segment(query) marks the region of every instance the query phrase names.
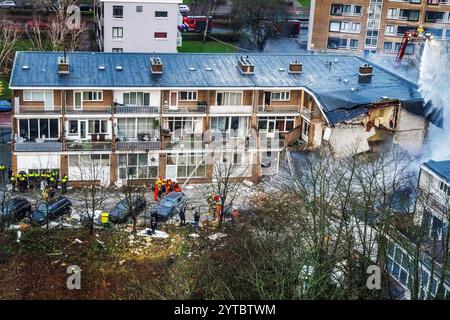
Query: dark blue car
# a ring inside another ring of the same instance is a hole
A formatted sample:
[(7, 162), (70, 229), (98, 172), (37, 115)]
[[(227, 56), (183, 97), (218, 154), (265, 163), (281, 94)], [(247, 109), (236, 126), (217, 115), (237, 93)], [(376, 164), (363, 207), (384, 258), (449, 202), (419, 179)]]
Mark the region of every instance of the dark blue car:
[(24, 198), (19, 197), (15, 198), (11, 198), (2, 205), (0, 203), (0, 215), (5, 219), (9, 221), (18, 221), (22, 219), (26, 216), (29, 216), (31, 212), (31, 205), (29, 201)]
[(30, 217), (31, 223), (39, 225), (45, 224), (49, 221), (54, 220), (58, 217), (64, 214), (69, 213), (71, 208), (72, 204), (66, 197), (61, 196), (51, 200), (48, 204), (44, 203), (41, 204), (36, 211), (33, 212)]
[(154, 213), (159, 221), (164, 221), (169, 219), (181, 211), (186, 209), (187, 199), (184, 193), (180, 192), (172, 192), (165, 196), (157, 205), (155, 209), (155, 213)]
[(129, 205), (128, 199), (124, 199), (116, 204), (109, 213), (109, 220), (114, 223), (123, 223), (128, 221), (132, 214), (132, 209), (139, 214), (145, 211), (146, 207), (146, 199), (141, 196), (137, 196), (132, 199), (132, 201)]

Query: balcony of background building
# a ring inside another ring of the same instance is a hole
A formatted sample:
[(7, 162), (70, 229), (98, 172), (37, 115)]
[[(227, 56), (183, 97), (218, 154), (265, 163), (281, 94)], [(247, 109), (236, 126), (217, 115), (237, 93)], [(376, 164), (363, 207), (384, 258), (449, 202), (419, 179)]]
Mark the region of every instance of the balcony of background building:
[(210, 114), (231, 114), (229, 115), (236, 114), (251, 114), (254, 108), (250, 105), (245, 105), (231, 106), (213, 105), (215, 106), (210, 106)]
[(299, 107), (295, 105), (274, 105), (270, 104), (272, 105), (262, 105), (258, 106), (258, 113), (261, 114), (268, 114), (266, 115), (274, 114), (278, 114), (278, 113), (282, 114), (286, 113), (287, 114), (298, 114), (299, 112)]
[(92, 139), (87, 141), (83, 140), (67, 141), (65, 144), (65, 149), (68, 151), (111, 151), (112, 149), (112, 142), (108, 140), (97, 139)]
[(22, 115), (20, 114), (27, 115), (60, 115), (62, 110), (61, 106), (46, 107), (42, 106), (32, 106), (20, 105), (16, 102), (15, 101), (14, 110), (14, 114), (17, 115)]
[(208, 141), (204, 141), (203, 133), (195, 134), (197, 133), (185, 133), (181, 136), (174, 136), (173, 133), (166, 133), (162, 137), (162, 145), (163, 149), (170, 149), (185, 150), (195, 149), (197, 150), (205, 148), (208, 144)]
[(188, 105), (181, 105), (173, 106), (167, 105), (167, 104), (163, 106), (163, 113), (166, 114), (180, 114), (184, 113), (195, 114), (202, 114), (207, 113), (208, 109), (207, 103), (204, 101), (199, 101), (197, 102), (192, 102), (192, 104)]
[(156, 115), (159, 114), (159, 107), (157, 106), (142, 106), (128, 105), (115, 103), (114, 108), (114, 113), (117, 114), (136, 114), (145, 115), (152, 114)]

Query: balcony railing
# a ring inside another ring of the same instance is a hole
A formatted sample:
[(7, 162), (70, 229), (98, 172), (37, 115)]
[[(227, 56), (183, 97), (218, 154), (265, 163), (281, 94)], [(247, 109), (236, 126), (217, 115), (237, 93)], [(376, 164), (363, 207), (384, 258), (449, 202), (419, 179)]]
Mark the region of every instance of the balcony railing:
[(160, 149), (160, 141), (120, 141), (122, 142), (117, 142), (117, 149), (120, 150), (155, 150)]
[(155, 106), (138, 106), (122, 105), (118, 105), (114, 107), (114, 110), (115, 114), (158, 114), (159, 112), (159, 107)]
[(14, 150), (18, 152), (54, 152), (61, 151), (62, 149), (62, 144), (61, 142), (53, 141), (46, 141), (44, 142), (16, 142), (14, 145)]
[(250, 105), (241, 105), (239, 106), (210, 106), (210, 114), (223, 114), (221, 113), (230, 114), (234, 114), (232, 113), (238, 114), (243, 113), (247, 114), (251, 114), (254, 108)]
[(207, 106), (205, 105), (194, 105), (192, 106), (165, 106), (163, 109), (163, 113), (169, 113), (167, 114), (174, 113), (206, 113), (207, 111)]
[(110, 151), (112, 148), (112, 143), (109, 141), (96, 142), (88, 141), (70, 141), (66, 142), (66, 149), (69, 151)]
[(262, 105), (258, 106), (258, 113), (298, 113), (298, 106), (292, 105)]
[(170, 141), (165, 141), (163, 144), (164, 149), (172, 149), (185, 150), (189, 150), (196, 149), (197, 150), (206, 148), (208, 145), (208, 143), (200, 140), (172, 140)]

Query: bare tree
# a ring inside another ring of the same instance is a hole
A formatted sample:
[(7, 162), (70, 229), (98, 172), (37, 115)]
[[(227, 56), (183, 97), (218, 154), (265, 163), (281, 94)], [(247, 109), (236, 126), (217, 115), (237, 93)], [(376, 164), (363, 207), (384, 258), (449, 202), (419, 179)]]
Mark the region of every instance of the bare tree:
[(8, 22), (0, 23), (0, 74), (5, 75), (9, 74), (11, 70), (12, 63), (13, 59), (13, 50), (16, 43), (21, 33), (21, 31), (12, 23)]
[(87, 222), (87, 226), (91, 235), (93, 235), (95, 222), (96, 212), (102, 209), (105, 200), (106, 200), (108, 191), (105, 180), (106, 178), (106, 167), (101, 159), (96, 158), (90, 155), (88, 159), (79, 159), (75, 164), (78, 172), (74, 177), (80, 184), (79, 188), (77, 188), (77, 192), (74, 194), (74, 198), (78, 200), (82, 203), (82, 217), (86, 217), (84, 222)]
[(81, 15), (80, 17), (80, 21), (74, 20), (74, 11), (71, 10), (77, 2), (74, 0), (64, 0), (60, 1), (56, 4), (50, 1), (50, 3), (46, 0), (42, 0), (35, 3), (35, 7), (44, 6), (51, 8), (51, 15), (48, 19), (48, 23), (44, 26), (39, 15), (35, 16), (35, 17), (32, 27), (27, 30), (28, 37), (32, 43), (33, 49), (38, 50), (61, 51), (65, 49), (69, 51), (76, 51), (81, 49), (82, 36), (87, 30), (85, 22), (81, 21)]
[(259, 51), (263, 51), (268, 40), (273, 33), (274, 29), (274, 23), (286, 16), (286, 2), (283, 0), (233, 0), (233, 8), (234, 10), (233, 15), (235, 18), (235, 23), (248, 28), (251, 34), (251, 38)]

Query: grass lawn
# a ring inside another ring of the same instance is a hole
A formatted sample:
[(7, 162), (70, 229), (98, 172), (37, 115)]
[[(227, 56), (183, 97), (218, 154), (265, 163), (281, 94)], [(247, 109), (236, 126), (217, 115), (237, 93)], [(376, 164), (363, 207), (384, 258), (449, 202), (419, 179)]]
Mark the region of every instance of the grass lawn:
[(183, 41), (182, 46), (178, 48), (178, 52), (204, 53), (232, 53), (236, 52), (236, 48), (218, 42), (208, 41), (204, 43), (201, 41)]
[(310, 4), (311, 0), (296, 0), (304, 7), (309, 8), (310, 6)]

